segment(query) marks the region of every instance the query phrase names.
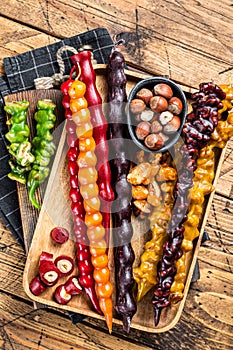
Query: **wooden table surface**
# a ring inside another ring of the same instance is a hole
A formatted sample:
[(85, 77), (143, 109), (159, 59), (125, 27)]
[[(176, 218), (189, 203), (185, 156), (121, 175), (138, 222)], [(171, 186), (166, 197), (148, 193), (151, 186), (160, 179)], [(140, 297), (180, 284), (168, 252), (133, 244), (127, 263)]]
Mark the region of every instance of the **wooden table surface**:
[[(135, 1), (131, 0), (106, 2), (101, 0), (80, 1), (76, 0), (0, 0), (0, 74), (4, 74), (3, 58), (25, 52), (98, 27), (106, 27), (113, 39), (123, 37), (126, 42), (125, 56), (128, 62), (141, 66), (155, 74), (164, 75), (193, 88), (197, 88), (200, 82), (213, 80), (217, 83), (228, 82), (233, 72), (233, 42), (232, 38), (233, 20), (233, 5), (231, 0), (222, 0), (220, 4), (214, 0), (186, 1), (179, 0)], [(23, 290), (22, 279), (26, 256), (9, 231), (0, 222), (0, 348), (5, 350), (52, 349), (107, 349), (124, 350), (159, 349), (163, 350), (194, 349), (204, 350), (233, 349), (233, 238), (232, 234), (233, 204), (233, 139), (228, 144), (218, 183), (206, 226), (210, 239), (203, 244), (199, 252), (200, 279), (191, 285), (182, 315), (178, 323), (173, 329), (161, 334), (152, 334), (132, 329), (128, 336), (123, 333), (121, 326), (114, 326), (113, 334), (109, 335), (104, 321), (88, 318), (74, 326), (66, 313), (57, 309), (40, 308), (36, 309)]]

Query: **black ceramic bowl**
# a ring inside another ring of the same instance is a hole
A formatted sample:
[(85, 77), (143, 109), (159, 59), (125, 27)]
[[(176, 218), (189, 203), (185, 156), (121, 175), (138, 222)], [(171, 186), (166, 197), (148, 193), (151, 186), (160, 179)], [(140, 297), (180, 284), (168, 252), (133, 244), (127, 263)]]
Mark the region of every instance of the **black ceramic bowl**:
[[(137, 146), (147, 152), (164, 152), (168, 150), (177, 142), (180, 137), (182, 130), (183, 126), (185, 122), (187, 111), (187, 102), (186, 97), (183, 91), (179, 85), (171, 80), (161, 77), (153, 77), (149, 78), (139, 81), (130, 92), (128, 99), (127, 108), (127, 120), (129, 132), (132, 139)], [(173, 96), (178, 97), (181, 101), (183, 105), (182, 111), (179, 115), (180, 121), (180, 126), (178, 130), (174, 133), (168, 136), (169, 138), (160, 149), (154, 150), (149, 148), (145, 145), (143, 140), (139, 140), (136, 135), (135, 130), (138, 123), (135, 120), (135, 115), (130, 110), (130, 102), (135, 98), (137, 93), (143, 88), (146, 88), (152, 91), (155, 85), (160, 83), (164, 83), (169, 85), (173, 91)]]

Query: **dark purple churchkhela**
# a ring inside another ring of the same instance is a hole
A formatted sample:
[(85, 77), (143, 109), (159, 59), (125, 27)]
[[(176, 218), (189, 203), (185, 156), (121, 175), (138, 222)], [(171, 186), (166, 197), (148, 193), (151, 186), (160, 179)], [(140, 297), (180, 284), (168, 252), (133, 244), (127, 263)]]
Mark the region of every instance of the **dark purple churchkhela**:
[(117, 48), (116, 44), (112, 50), (109, 59), (107, 74), (108, 84), (109, 120), (109, 124), (110, 154), (111, 159), (110, 164), (112, 176), (112, 187), (115, 193), (115, 201), (112, 207), (112, 216), (114, 248), (115, 275), (116, 287), (116, 300), (115, 309), (118, 315), (122, 320), (124, 330), (129, 334), (131, 320), (137, 309), (136, 302), (133, 295), (133, 289), (134, 283), (132, 266), (135, 258), (134, 252), (130, 243), (133, 234), (133, 230), (131, 222), (132, 207), (131, 206), (131, 186), (127, 179), (127, 175), (130, 169), (130, 162), (127, 156), (128, 146), (127, 148), (128, 130), (126, 123), (125, 104), (127, 100), (126, 89), (126, 77), (124, 71), (125, 60), (122, 54)]
[(196, 163), (200, 150), (207, 145), (211, 137), (211, 134), (218, 123), (218, 110), (223, 107), (222, 101), (225, 97), (225, 93), (218, 86), (211, 82), (207, 83), (203, 83), (199, 85), (199, 91), (193, 94), (191, 98), (195, 101), (192, 105), (192, 111), (187, 116), (183, 129), (184, 143), (181, 147), (180, 151), (182, 155), (182, 166), (179, 172), (179, 176), (174, 191), (175, 204), (168, 230), (168, 238), (164, 244), (162, 258), (158, 266), (158, 282), (155, 288), (152, 300), (154, 311), (154, 322), (156, 326), (159, 322), (161, 310), (171, 304), (170, 295), (170, 289), (173, 282), (176, 271), (175, 263), (183, 254), (181, 246), (183, 238), (184, 229), (183, 224), (187, 219), (187, 213), (189, 202), (188, 197), (189, 191), (193, 185), (193, 173), (196, 168)]

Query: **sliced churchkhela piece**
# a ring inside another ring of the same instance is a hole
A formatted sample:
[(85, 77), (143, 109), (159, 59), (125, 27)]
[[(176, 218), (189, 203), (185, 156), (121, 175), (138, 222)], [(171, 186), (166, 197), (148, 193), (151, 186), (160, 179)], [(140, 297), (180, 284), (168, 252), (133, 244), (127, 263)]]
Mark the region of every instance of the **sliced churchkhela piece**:
[(154, 322), (156, 326), (159, 322), (160, 316), (162, 309), (170, 304), (170, 291), (176, 272), (176, 262), (180, 259), (183, 254), (182, 243), (184, 231), (184, 224), (187, 219), (187, 214), (189, 203), (189, 192), (193, 185), (193, 178), (197, 165), (197, 160), (200, 152), (208, 143), (211, 138), (211, 135), (214, 129), (218, 124), (218, 112), (223, 106), (222, 100), (227, 96), (219, 86), (211, 82), (207, 83), (201, 83), (199, 87), (199, 91), (193, 94), (192, 97), (195, 101), (192, 105), (192, 110), (187, 116), (186, 122), (183, 128), (184, 143), (179, 150), (182, 157), (182, 162), (174, 192), (175, 204), (173, 210), (171, 220), (167, 232), (169, 237), (164, 244), (162, 257), (158, 265), (158, 282), (155, 288), (152, 300), (154, 311)]
[(64, 305), (68, 303), (71, 300), (72, 296), (81, 294), (82, 292), (82, 288), (78, 282), (78, 281), (77, 277), (73, 276), (71, 276), (65, 283), (58, 286), (55, 291), (53, 296), (56, 301), (60, 304)]
[(102, 215), (100, 212), (99, 188), (97, 184), (98, 173), (96, 169), (97, 159), (95, 152), (96, 144), (93, 135), (93, 126), (91, 120), (91, 113), (87, 106), (87, 101), (84, 96), (86, 91), (86, 85), (77, 79), (69, 87), (68, 92), (70, 99), (70, 108), (72, 112), (72, 119), (76, 126), (76, 134), (79, 141), (79, 152), (76, 163), (78, 170), (78, 179), (80, 191), (83, 199), (83, 204), (85, 212), (85, 216), (84, 220), (87, 227), (87, 235), (90, 246), (90, 251), (92, 258), (92, 263), (94, 267), (93, 275), (95, 282), (95, 287), (101, 309), (104, 315), (110, 334), (112, 330), (112, 300), (113, 286), (110, 280), (110, 271), (108, 265), (107, 244), (105, 238), (105, 230), (102, 224)]
[(107, 68), (108, 95), (109, 109), (109, 137), (111, 141), (111, 145), (112, 159), (110, 163), (112, 175), (112, 184), (115, 194), (115, 201), (112, 207), (113, 237), (114, 253), (116, 298), (115, 309), (118, 315), (122, 320), (124, 330), (129, 334), (131, 320), (136, 312), (137, 307), (133, 292), (134, 281), (133, 276), (133, 264), (135, 257), (133, 249), (131, 245), (131, 241), (133, 234), (133, 228), (131, 222), (132, 209), (131, 202), (131, 186), (127, 179), (127, 175), (130, 169), (131, 164), (129, 156), (127, 142), (128, 136), (128, 132), (126, 124), (125, 105), (127, 100), (126, 91), (126, 77), (124, 71), (124, 66), (125, 62), (122, 54), (115, 45), (111, 52)]
[(224, 86), (223, 89), (226, 94), (226, 98), (222, 101), (223, 107), (218, 112), (218, 117), (219, 121), (218, 124), (211, 135), (211, 138), (207, 146), (202, 149), (197, 160), (197, 168), (194, 173), (193, 186), (190, 192), (190, 200), (189, 209), (187, 215), (187, 220), (184, 224), (185, 229), (182, 243), (183, 255), (176, 263), (176, 274), (171, 289), (170, 299), (173, 303), (183, 299), (183, 293), (186, 276), (185, 254), (193, 249), (193, 240), (199, 236), (199, 224), (201, 217), (203, 203), (206, 196), (214, 190), (212, 183), (215, 175), (214, 158), (215, 160), (214, 148), (224, 148), (227, 142), (233, 135), (233, 114), (232, 110), (233, 106), (231, 102), (232, 96), (230, 89), (231, 87)]
[(67, 276), (71, 274), (73, 272), (74, 268), (74, 261), (72, 257), (65, 255), (60, 255), (55, 259), (54, 263), (57, 268), (58, 268), (60, 276)]
[(68, 230), (62, 227), (55, 227), (51, 230), (50, 235), (50, 236), (54, 242), (61, 245), (65, 243), (68, 239), (69, 238), (69, 234)]
[(29, 285), (29, 288), (32, 293), (37, 296), (38, 296), (43, 293), (46, 289), (47, 287), (41, 280), (39, 275), (36, 275), (31, 281)]
[(68, 93), (70, 85), (75, 81), (70, 78), (61, 85), (61, 90), (63, 94), (62, 104), (65, 109), (66, 125), (68, 150), (67, 155), (68, 163), (69, 181), (70, 187), (69, 196), (71, 200), (71, 208), (73, 217), (75, 242), (77, 251), (76, 252), (76, 256), (79, 275), (78, 279), (80, 284), (89, 298), (92, 305), (98, 314), (102, 314), (99, 304), (95, 289), (95, 282), (93, 276), (93, 272), (94, 268), (91, 261), (91, 256), (89, 246), (89, 241), (86, 233), (85, 216), (85, 211), (83, 203), (83, 199), (80, 192), (78, 180), (78, 171), (77, 160), (79, 152), (80, 144), (78, 141), (76, 134), (76, 126), (72, 119), (72, 112), (70, 108), (70, 97)]
[(98, 177), (97, 182), (99, 189), (99, 194), (101, 202), (101, 212), (103, 219), (103, 225), (105, 229), (105, 238), (108, 246), (109, 242), (110, 230), (111, 208), (112, 201), (114, 200), (114, 194), (111, 185), (111, 173), (109, 163), (109, 152), (107, 138), (107, 122), (102, 110), (102, 98), (96, 86), (96, 75), (92, 63), (92, 51), (80, 48), (81, 51), (71, 57), (73, 63), (79, 76), (79, 80), (84, 82), (86, 85), (86, 90), (85, 97), (90, 108), (91, 106), (91, 122), (93, 126), (93, 135), (96, 145), (95, 153), (97, 157), (97, 161)]

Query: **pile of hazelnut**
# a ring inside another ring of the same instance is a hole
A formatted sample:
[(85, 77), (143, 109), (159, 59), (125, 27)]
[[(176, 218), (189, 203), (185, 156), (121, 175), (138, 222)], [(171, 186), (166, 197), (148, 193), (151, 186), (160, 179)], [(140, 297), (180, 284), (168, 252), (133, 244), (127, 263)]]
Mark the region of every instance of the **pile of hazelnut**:
[(181, 122), (179, 116), (183, 108), (182, 101), (177, 97), (173, 96), (173, 90), (167, 83), (157, 83), (152, 90), (145, 88), (141, 88), (136, 94), (135, 98), (130, 101), (130, 112), (134, 115), (136, 124), (135, 132), (137, 139), (144, 143), (145, 146), (152, 150), (158, 150), (165, 145), (165, 144), (174, 133), (179, 130)]

